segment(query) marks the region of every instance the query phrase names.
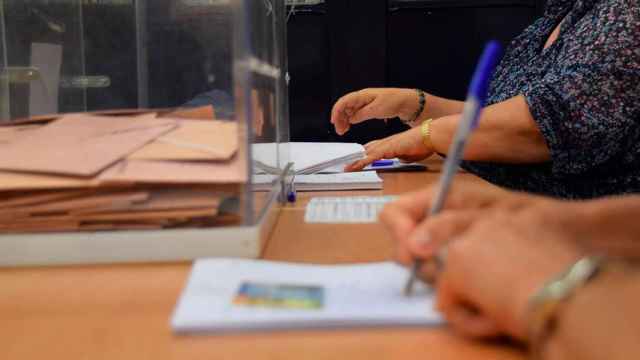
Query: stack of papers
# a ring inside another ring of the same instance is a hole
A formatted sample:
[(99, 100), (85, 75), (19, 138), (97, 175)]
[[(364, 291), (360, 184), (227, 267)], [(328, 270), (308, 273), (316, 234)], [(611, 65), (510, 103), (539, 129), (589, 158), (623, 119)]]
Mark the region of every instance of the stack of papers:
[(25, 232), (161, 228), (166, 227), (211, 225), (219, 221), (219, 206), (225, 198), (237, 196), (239, 185), (246, 182), (246, 171), (241, 160), (238, 129), (235, 123), (213, 120), (160, 118), (154, 113), (117, 116), (101, 116), (85, 114), (66, 115), (44, 124), (0, 127), (0, 232)]
[(292, 142), (283, 144), (265, 143), (252, 145), (252, 152), (256, 174), (253, 179), (254, 190), (261, 191), (269, 190), (277, 176), (289, 161), (293, 163), (295, 189), (299, 191), (361, 190), (376, 190), (382, 188), (382, 180), (375, 172), (367, 173), (362, 172), (352, 173), (344, 173), (344, 166), (364, 157), (365, 151), (362, 145), (355, 143), (327, 143), (305, 142)]
[(180, 333), (219, 332), (239, 331), (384, 326), (432, 326), (442, 324), (442, 319), (433, 309), (433, 293), (425, 286), (419, 283), (411, 297), (403, 295), (403, 288), (409, 274), (406, 269), (389, 262), (360, 265), (323, 266), (294, 264), (249, 260), (212, 259), (197, 261), (173, 315), (171, 322), (174, 331)]

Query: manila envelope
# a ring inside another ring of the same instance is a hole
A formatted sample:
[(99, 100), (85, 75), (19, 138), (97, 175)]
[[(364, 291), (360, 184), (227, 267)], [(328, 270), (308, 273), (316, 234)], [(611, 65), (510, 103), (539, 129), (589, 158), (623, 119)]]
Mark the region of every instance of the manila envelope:
[(176, 128), (175, 120), (155, 118), (156, 114), (134, 117), (107, 117), (78, 114), (67, 116), (34, 130), (7, 144), (0, 146), (0, 169), (17, 171), (82, 176), (92, 176), (162, 135)]
[(0, 146), (6, 143), (9, 143), (16, 140), (19, 137), (29, 133), (29, 130), (34, 130), (40, 127), (39, 126), (29, 125), (22, 126), (12, 126), (0, 127)]
[(92, 188), (99, 186), (99, 181), (92, 178), (82, 178), (43, 174), (35, 174), (14, 172), (0, 171), (0, 191), (22, 191), (52, 189)]
[(220, 163), (203, 163), (179, 161), (124, 160), (101, 173), (98, 177), (99, 181), (121, 183), (147, 183), (170, 184), (234, 184), (247, 183), (247, 170), (243, 157), (237, 155), (230, 162)]
[[(221, 201), (221, 196), (218, 191), (210, 190), (198, 190), (191, 187), (155, 190), (149, 192), (149, 197), (144, 201), (132, 203), (125, 209), (129, 212), (142, 211), (160, 211), (183, 209), (206, 208), (217, 208)], [(82, 209), (72, 211), (73, 215), (106, 212), (114, 210), (94, 209)]]
[(236, 123), (216, 120), (177, 120), (178, 128), (158, 138), (129, 156), (128, 160), (195, 160), (224, 161), (229, 160), (238, 150), (238, 128)]

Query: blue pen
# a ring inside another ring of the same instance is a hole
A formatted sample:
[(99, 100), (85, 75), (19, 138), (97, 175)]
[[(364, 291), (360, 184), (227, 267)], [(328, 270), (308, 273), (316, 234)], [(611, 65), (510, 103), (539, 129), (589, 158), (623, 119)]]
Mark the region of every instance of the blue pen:
[(380, 167), (391, 166), (395, 164), (394, 160), (377, 160), (372, 162), (371, 167)]
[[(486, 101), (489, 84), (494, 70), (501, 53), (501, 47), (497, 41), (490, 41), (485, 47), (474, 73), (458, 127), (448, 152), (439, 181), (438, 191), (436, 197), (427, 213), (428, 217), (434, 215), (441, 211), (452, 182), (461, 162), (467, 139), (478, 124), (482, 108)], [(422, 266), (422, 260), (415, 260), (410, 277), (405, 287), (405, 295), (411, 295), (417, 274)], [(437, 255), (433, 260), (437, 269), (442, 267), (444, 261)]]

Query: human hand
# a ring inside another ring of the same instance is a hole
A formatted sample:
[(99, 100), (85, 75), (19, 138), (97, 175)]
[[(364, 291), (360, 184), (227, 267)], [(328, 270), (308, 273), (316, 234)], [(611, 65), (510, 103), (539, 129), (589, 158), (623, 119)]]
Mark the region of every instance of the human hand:
[(493, 337), (501, 335), (508, 335), (521, 340), (527, 340), (529, 299), (544, 284), (582, 256), (580, 249), (572, 242), (567, 240), (562, 231), (554, 228), (550, 229), (526, 216), (526, 211), (514, 216), (505, 211), (496, 211), (475, 222), (461, 235), (453, 239), (447, 247), (446, 264), (437, 281), (437, 308), (447, 319), (449, 323), (456, 331), (471, 337)]
[(408, 265), (417, 257), (428, 258), (434, 255), (435, 251), (453, 236), (458, 234), (468, 226), (475, 218), (480, 216), (489, 209), (496, 208), (501, 208), (513, 211), (547, 201), (551, 201), (539, 196), (506, 190), (486, 182), (472, 182), (456, 180), (452, 185), (448, 195), (445, 200), (441, 214), (425, 221), (428, 210), (437, 196), (438, 186), (434, 184), (424, 189), (403, 195), (397, 200), (386, 205), (380, 215), (380, 220), (396, 244), (396, 258), (398, 262)]
[(405, 120), (409, 120), (419, 106), (419, 99), (414, 90), (407, 89), (387, 88), (368, 88), (345, 95), (336, 102), (332, 110), (331, 121), (339, 135), (344, 135), (349, 129), (351, 125), (371, 119), (379, 118), (380, 119), (398, 117)]
[(418, 126), (413, 128), (386, 138), (370, 142), (365, 145), (365, 157), (344, 167), (344, 171), (358, 171), (377, 160), (387, 158), (385, 159), (399, 158), (404, 161), (411, 162), (422, 160), (432, 155), (434, 151), (426, 146), (423, 141), (421, 130)]

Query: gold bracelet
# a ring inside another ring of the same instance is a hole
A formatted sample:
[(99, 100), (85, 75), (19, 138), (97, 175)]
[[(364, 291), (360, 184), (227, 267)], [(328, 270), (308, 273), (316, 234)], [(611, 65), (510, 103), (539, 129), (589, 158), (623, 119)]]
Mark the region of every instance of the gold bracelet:
[(423, 143), (427, 148), (427, 149), (431, 149), (433, 148), (431, 140), (431, 124), (433, 120), (432, 118), (431, 118), (424, 121), (423, 122), (421, 126), (421, 131)]

